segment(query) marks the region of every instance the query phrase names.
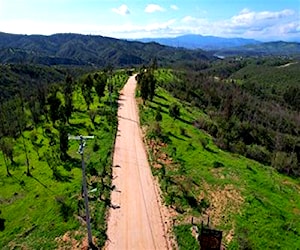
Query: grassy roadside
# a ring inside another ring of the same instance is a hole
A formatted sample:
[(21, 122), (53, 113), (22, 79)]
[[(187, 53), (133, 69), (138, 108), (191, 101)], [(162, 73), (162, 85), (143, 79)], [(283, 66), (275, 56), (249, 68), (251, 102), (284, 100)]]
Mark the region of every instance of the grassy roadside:
[[(16, 163), (9, 167), (13, 177), (7, 177), (3, 157), (0, 153), (0, 218), (5, 219), (4, 228), (0, 232), (0, 249), (73, 249), (75, 245), (79, 247), (86, 234), (86, 229), (84, 223), (84, 208), (81, 193), (81, 165), (80, 156), (77, 152), (79, 143), (75, 141), (69, 141), (68, 160), (63, 163), (59, 158), (59, 141), (58, 130), (52, 124), (45, 122), (36, 129), (29, 129), (24, 133), (26, 146), (28, 150), (32, 177), (26, 176), (25, 156), (21, 139), (16, 139), (14, 147), (14, 159)], [(90, 109), (97, 111), (96, 120), (92, 122), (79, 87), (75, 86), (73, 94), (74, 111), (71, 117), (68, 132), (75, 135), (82, 134), (95, 134), (95, 140), (86, 142), (85, 159), (87, 170), (88, 184), (93, 233), (98, 246), (102, 246), (106, 239), (106, 224), (105, 219), (106, 209), (109, 204), (110, 190), (110, 171), (113, 146), (117, 125), (116, 113), (117, 109), (118, 90), (122, 88), (127, 79), (126, 71), (115, 72), (111, 80), (114, 87), (111, 101), (107, 89), (105, 96), (99, 100), (95, 92), (92, 93), (93, 99)], [(33, 146), (32, 141), (33, 136), (38, 147)]]
[[(147, 143), (150, 150), (150, 156), (153, 173), (158, 176), (166, 204), (174, 214), (175, 220), (174, 231), (181, 249), (195, 249), (199, 247), (191, 235), (190, 226), (191, 216), (198, 225), (209, 217), (213, 228), (223, 230), (223, 244), (229, 249), (297, 249), (300, 244), (299, 234), (300, 230), (300, 181), (279, 174), (269, 167), (265, 166), (241, 156), (223, 151), (215, 146), (211, 137), (203, 131), (196, 128), (193, 123), (198, 117), (208, 118), (203, 112), (187, 103), (181, 103), (164, 90), (158, 87), (153, 101), (140, 106), (141, 124), (147, 132)], [(157, 80), (171, 83), (176, 80), (171, 71), (163, 70), (156, 74)], [(169, 113), (169, 108), (175, 102), (180, 108), (180, 115), (178, 119), (172, 118)], [(158, 111), (162, 116), (162, 120), (158, 123), (156, 119)]]

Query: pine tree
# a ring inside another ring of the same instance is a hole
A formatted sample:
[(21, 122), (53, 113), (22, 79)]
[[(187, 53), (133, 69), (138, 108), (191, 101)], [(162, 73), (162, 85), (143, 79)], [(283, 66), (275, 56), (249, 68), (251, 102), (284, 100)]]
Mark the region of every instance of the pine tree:
[(96, 81), (95, 85), (95, 89), (100, 101), (101, 98), (104, 97), (105, 94), (104, 93), (107, 82), (107, 78), (108, 79), (106, 74), (104, 73), (100, 75), (96, 73), (94, 77), (95, 81)]
[(63, 161), (67, 159), (67, 151), (69, 147), (68, 140), (68, 136), (67, 127), (64, 125), (60, 125), (59, 130), (60, 147), (60, 157)]

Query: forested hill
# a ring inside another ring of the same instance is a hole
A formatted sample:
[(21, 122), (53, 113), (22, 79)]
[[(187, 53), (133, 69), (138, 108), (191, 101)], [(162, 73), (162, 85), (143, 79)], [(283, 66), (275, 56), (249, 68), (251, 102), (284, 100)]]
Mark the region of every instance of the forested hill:
[(206, 60), (210, 58), (209, 54), (201, 50), (193, 51), (165, 46), (154, 43), (145, 43), (121, 40), (107, 37), (75, 34), (57, 34), (49, 36), (35, 35), (17, 35), (4, 33), (0, 33), (0, 63), (30, 63), (48, 65), (80, 65), (101, 66), (112, 65), (116, 67), (147, 64), (155, 57), (160, 64), (167, 65), (173, 64), (179, 61), (181, 62), (193, 60)]
[(295, 42), (274, 41), (276, 42), (270, 42), (255, 44), (249, 44), (244, 46), (228, 48), (218, 51), (217, 54), (227, 56), (234, 56), (239, 55), (252, 56), (250, 55), (256, 56), (260, 55), (261, 56), (292, 56), (299, 55), (300, 53), (300, 43), (296, 42)]
[(87, 67), (73, 67), (51, 66), (40, 65), (26, 64), (7, 64), (5, 65), (0, 65), (0, 103), (3, 101), (15, 96), (16, 95), (20, 96), (20, 93), (25, 98), (31, 95), (33, 91), (43, 88), (47, 85), (54, 83), (58, 83), (64, 81), (67, 75), (71, 75), (77, 77), (85, 73), (90, 71), (91, 69)]

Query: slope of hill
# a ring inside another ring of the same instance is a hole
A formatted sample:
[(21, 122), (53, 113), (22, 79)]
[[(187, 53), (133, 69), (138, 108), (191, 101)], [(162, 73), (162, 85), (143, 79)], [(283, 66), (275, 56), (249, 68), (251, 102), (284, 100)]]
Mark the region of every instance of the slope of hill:
[(29, 96), (35, 91), (40, 88), (42, 88), (50, 83), (57, 83), (63, 81), (68, 74), (73, 76), (77, 76), (92, 70), (88, 67), (71, 67), (49, 66), (44, 65), (24, 64), (11, 64), (1, 65), (0, 63), (0, 102), (8, 99), (18, 94), (22, 93), (23, 97)]
[(280, 55), (284, 55), (289, 56), (293, 55), (300, 54), (300, 43), (296, 42), (295, 42), (274, 41), (276, 42), (271, 42), (256, 44), (252, 44), (239, 47), (236, 47), (225, 49), (218, 51), (219, 56), (220, 55), (226, 56), (243, 55), (261, 55), (266, 56), (275, 55), (273, 56)]
[(48, 65), (55, 65), (59, 64), (70, 65), (80, 65), (103, 66), (110, 64), (114, 66), (126, 66), (147, 64), (155, 57), (160, 64), (168, 65), (179, 60), (206, 60), (211, 57), (206, 53), (200, 50), (196, 51), (190, 51), (186, 49), (169, 47), (153, 43), (149, 43), (145, 44), (140, 42), (120, 40), (106, 37), (98, 36), (74, 34), (57, 34), (49, 36), (35, 35), (17, 35), (0, 33), (0, 63), (34, 63)]
[(256, 40), (252, 39), (236, 38), (225, 38), (213, 36), (191, 35), (185, 35), (172, 38), (150, 38), (138, 39), (138, 41), (147, 42), (156, 42), (165, 45), (175, 47), (182, 47), (190, 49), (194, 49), (213, 50), (247, 45), (260, 44), (260, 42)]
[[(68, 142), (68, 135), (90, 134), (95, 135), (95, 139), (88, 141), (85, 150), (86, 173), (89, 191), (89, 203), (94, 244), (101, 247), (106, 239), (106, 228), (105, 217), (106, 209), (109, 205), (110, 185), (111, 157), (113, 142), (116, 134), (118, 93), (127, 80), (127, 75), (125, 71), (115, 71), (111, 78), (114, 86), (111, 96), (108, 91), (107, 83), (103, 83), (100, 78), (104, 72), (93, 73), (82, 76), (75, 81), (70, 79), (61, 84), (49, 86), (47, 91), (33, 95), (21, 105), (20, 99), (12, 99), (4, 104), (0, 103), (0, 232), (0, 249), (87, 249), (87, 244), (84, 203), (81, 186), (81, 157), (78, 153), (78, 141), (74, 140)], [(64, 118), (67, 112), (60, 112), (65, 109), (66, 105), (71, 106), (68, 123)], [(82, 86), (87, 82), (92, 84), (87, 92)], [(104, 85), (103, 93), (99, 96), (99, 84)], [(63, 147), (62, 139), (65, 143)]]
[[(147, 132), (147, 141), (153, 172), (159, 179), (164, 198), (174, 217), (174, 229), (180, 249), (199, 249), (199, 245), (191, 233), (191, 219), (198, 226), (209, 217), (212, 228), (223, 231), (223, 244), (226, 249), (297, 249), (300, 243), (299, 238), (300, 222), (299, 218), (300, 204), (299, 194), (300, 188), (299, 179), (286, 176), (270, 166), (258, 162), (242, 156), (238, 153), (232, 154), (226, 150), (222, 150), (215, 137), (224, 130), (219, 127), (226, 119), (216, 119), (216, 112), (223, 109), (217, 103), (227, 103), (227, 107), (235, 108), (236, 92), (228, 91), (229, 84), (219, 81), (215, 83), (216, 88), (220, 88), (219, 92), (213, 89), (213, 84), (209, 82), (207, 90), (200, 90), (205, 81), (201, 78), (196, 86), (197, 78), (190, 78), (185, 81), (177, 81), (175, 71), (165, 70), (156, 72), (159, 87), (152, 101), (147, 101), (144, 105), (140, 104), (141, 122)], [(227, 129), (230, 134), (230, 144), (235, 140), (235, 120), (231, 119)], [(292, 150), (288, 153), (281, 152), (278, 154), (294, 157), (294, 162), (287, 163), (288, 167), (297, 162), (297, 156)], [(233, 93), (234, 98), (225, 98), (219, 102), (217, 98), (222, 98), (222, 92)], [(175, 104), (179, 107), (178, 117), (174, 117), (171, 111)], [(248, 131), (249, 125), (242, 133), (254, 136), (260, 136)], [(260, 148), (256, 145), (249, 145), (245, 147), (254, 151)], [(249, 109), (244, 105), (235, 115)], [(245, 94), (241, 100), (242, 105), (248, 102)], [(218, 105), (218, 109), (212, 109), (211, 104)], [(268, 138), (267, 133), (263, 133), (262, 138)], [(264, 109), (256, 108), (259, 114)], [(210, 100), (206, 99), (204, 95), (210, 95)], [(267, 116), (263, 116), (266, 122), (268, 122)], [(298, 132), (300, 127), (298, 122), (297, 126)], [(300, 169), (298, 164), (295, 169)], [(294, 152), (300, 152), (298, 148)], [(239, 123), (238, 128), (243, 124)], [(266, 113), (272, 111), (268, 109)]]

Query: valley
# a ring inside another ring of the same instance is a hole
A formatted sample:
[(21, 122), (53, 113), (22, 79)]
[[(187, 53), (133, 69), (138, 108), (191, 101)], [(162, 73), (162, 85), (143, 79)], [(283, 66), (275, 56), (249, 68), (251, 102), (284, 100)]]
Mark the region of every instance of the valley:
[[(201, 229), (201, 223), (210, 220), (210, 228), (223, 231), (222, 248), (229, 249), (295, 249), (299, 248), (300, 216), (300, 119), (300, 71), (299, 54), (236, 54), (220, 59), (213, 56), (215, 52), (168, 47), (164, 45), (73, 34), (61, 34), (49, 36), (0, 35), (0, 249), (88, 249), (81, 175), (81, 162), (77, 141), (68, 141), (68, 135), (94, 135), (95, 139), (87, 142), (84, 154), (94, 249), (200, 249), (191, 227)], [(277, 48), (287, 51), (286, 43), (276, 43)]]

